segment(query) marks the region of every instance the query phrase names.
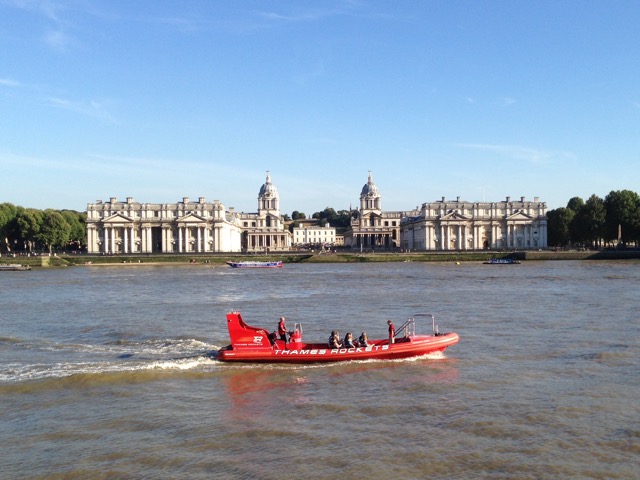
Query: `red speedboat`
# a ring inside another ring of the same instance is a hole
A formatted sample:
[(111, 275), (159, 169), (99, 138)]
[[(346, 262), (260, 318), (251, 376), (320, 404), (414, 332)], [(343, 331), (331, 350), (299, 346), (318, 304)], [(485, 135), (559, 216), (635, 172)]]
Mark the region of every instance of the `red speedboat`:
[[(284, 341), (271, 339), (268, 330), (246, 325), (239, 311), (227, 313), (227, 322), (231, 343), (217, 352), (217, 359), (223, 361), (275, 363), (304, 363), (331, 362), (353, 360), (383, 360), (409, 358), (435, 352), (442, 352), (448, 347), (459, 342), (459, 336), (455, 333), (439, 333), (432, 314), (418, 314), (408, 320), (397, 330), (394, 342), (390, 344), (388, 338), (369, 341), (367, 346), (348, 348), (331, 348), (325, 343), (304, 343), (302, 339), (302, 325), (298, 322), (290, 334), (290, 339), (286, 346)], [(429, 335), (420, 335), (415, 333), (416, 318), (427, 317), (431, 319), (433, 333)]]

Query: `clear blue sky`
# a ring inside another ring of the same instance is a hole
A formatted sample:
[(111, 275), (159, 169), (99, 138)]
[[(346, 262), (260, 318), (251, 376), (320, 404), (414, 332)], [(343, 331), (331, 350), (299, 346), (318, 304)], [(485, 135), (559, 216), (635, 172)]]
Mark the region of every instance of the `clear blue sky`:
[(178, 202), (185, 196), (220, 200), (226, 207), (247, 212), (257, 211), (257, 195), (268, 169), (280, 194), (282, 213), (299, 210), (309, 215), (330, 206), (338, 210), (358, 205), (359, 193), (371, 170), (387, 210), (407, 210), (442, 197), (474, 201), (500, 201), (507, 197), (545, 200), (549, 209), (563, 207), (571, 197), (605, 196), (612, 190), (628, 189), (640, 193), (640, 1), (517, 1), (380, 1), (366, 0), (284, 1), (0, 0), (0, 200), (27, 207), (85, 210), (87, 203), (113, 196), (151, 203)]

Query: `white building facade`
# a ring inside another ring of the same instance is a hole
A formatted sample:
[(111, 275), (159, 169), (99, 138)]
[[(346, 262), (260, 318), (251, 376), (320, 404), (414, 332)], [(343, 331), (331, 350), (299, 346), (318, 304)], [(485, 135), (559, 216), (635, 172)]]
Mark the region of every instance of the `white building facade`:
[(279, 196), (267, 173), (266, 183), (261, 187), (258, 199), (258, 213), (237, 213), (232, 209), (227, 210), (218, 200), (207, 202), (202, 196), (195, 203), (185, 196), (181, 202), (169, 204), (139, 203), (129, 197), (123, 202), (114, 197), (107, 202), (99, 201), (87, 205), (87, 250), (89, 254), (119, 254), (249, 252), (260, 252), (289, 250), (291, 245), (291, 233), (285, 229), (284, 222), (279, 213)]
[(286, 227), (284, 220), (280, 213), (279, 196), (277, 189), (271, 182), (271, 175), (267, 172), (266, 180), (260, 189), (258, 196), (258, 213), (238, 213), (239, 226), (242, 230), (241, 248), (243, 252), (260, 253), (267, 253), (277, 251), (287, 251), (291, 249), (291, 234)]
[(336, 245), (336, 231), (335, 227), (331, 227), (328, 223), (323, 226), (313, 225), (307, 225), (300, 223), (293, 230), (293, 245), (296, 246), (315, 245), (328, 246), (332, 246)]
[(423, 204), (419, 214), (403, 217), (401, 228), (402, 248), (411, 251), (452, 251), (502, 249), (539, 249), (547, 247), (547, 231), (546, 204), (535, 197), (533, 201), (528, 201), (523, 197), (514, 202), (509, 196), (502, 202), (466, 202), (459, 199), (448, 201), (443, 197), (440, 201)]
[(113, 196), (108, 202), (98, 201), (87, 206), (87, 246), (89, 254), (184, 253), (239, 252), (241, 243), (241, 230), (237, 223), (237, 218), (233, 211), (226, 211), (224, 206), (217, 200), (212, 203), (208, 202), (201, 196), (197, 202), (193, 202), (186, 196), (182, 201), (172, 204), (153, 204), (136, 202), (130, 196), (123, 203)]
[(344, 246), (362, 250), (379, 248), (386, 249), (400, 248), (400, 229), (402, 218), (406, 216), (409, 212), (397, 211), (382, 211), (382, 198), (378, 188), (373, 179), (370, 171), (367, 183), (363, 186), (360, 196), (360, 206), (357, 217), (352, 219), (350, 228), (344, 233)]

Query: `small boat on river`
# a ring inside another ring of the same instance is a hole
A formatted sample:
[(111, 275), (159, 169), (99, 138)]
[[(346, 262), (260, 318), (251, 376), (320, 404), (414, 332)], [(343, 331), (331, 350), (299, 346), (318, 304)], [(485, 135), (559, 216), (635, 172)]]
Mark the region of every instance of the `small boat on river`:
[(17, 264), (4, 264), (0, 265), (0, 271), (28, 271), (32, 269), (31, 266), (27, 265)]
[(520, 264), (522, 263), (518, 260), (513, 258), (492, 258), (482, 263), (484, 264), (495, 265), (505, 265)]
[[(367, 346), (359, 346), (351, 348), (332, 348), (326, 343), (305, 343), (302, 338), (302, 323), (296, 323), (287, 343), (276, 338), (265, 329), (247, 325), (238, 311), (227, 313), (227, 323), (231, 344), (218, 350), (216, 358), (221, 361), (232, 362), (288, 363), (313, 363), (355, 360), (384, 360), (408, 358), (436, 352), (442, 352), (447, 348), (459, 342), (459, 336), (455, 333), (439, 333), (433, 314), (418, 314), (409, 319), (398, 329), (392, 343), (387, 338), (376, 340), (369, 340)], [(416, 319), (430, 318), (433, 332), (429, 335), (415, 333)]]
[(227, 261), (226, 263), (233, 268), (282, 268), (283, 265), (283, 261), (243, 261), (239, 262)]

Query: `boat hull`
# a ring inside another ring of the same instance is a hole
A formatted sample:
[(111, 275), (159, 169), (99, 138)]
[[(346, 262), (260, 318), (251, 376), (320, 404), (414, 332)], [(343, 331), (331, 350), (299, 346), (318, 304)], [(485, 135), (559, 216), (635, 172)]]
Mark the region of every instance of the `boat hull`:
[(389, 360), (415, 357), (443, 351), (450, 346), (459, 342), (459, 336), (455, 333), (445, 333), (447, 334), (415, 336), (410, 339), (400, 339), (395, 343), (389, 345), (388, 340), (380, 340), (367, 347), (346, 348), (332, 349), (323, 344), (304, 344), (297, 346), (289, 344), (287, 348), (280, 344), (269, 350), (257, 349), (253, 351), (249, 349), (235, 349), (230, 346), (219, 350), (216, 358), (221, 361), (230, 362), (275, 363), (322, 363), (361, 360)]
[(31, 270), (31, 266), (27, 265), (15, 264), (2, 264), (4, 265), (0, 265), (0, 271), (27, 271)]
[[(227, 312), (227, 323), (231, 344), (219, 350), (215, 355), (218, 360), (226, 362), (281, 363), (321, 363), (360, 360), (390, 360), (421, 356), (431, 353), (443, 351), (450, 346), (459, 342), (459, 336), (455, 333), (435, 333), (431, 335), (416, 335), (414, 331), (415, 324), (413, 319), (408, 320), (400, 329), (406, 333), (391, 343), (388, 339), (369, 340), (367, 347), (341, 348), (330, 348), (326, 343), (305, 343), (302, 339), (302, 325), (297, 322), (293, 331), (289, 332), (289, 341), (285, 344), (284, 340), (276, 339), (276, 332), (270, 333), (264, 328), (250, 326), (244, 321), (239, 311)], [(430, 316), (434, 325), (436, 321)]]
[(510, 265), (521, 264), (520, 260), (509, 258), (494, 258), (483, 262), (483, 264), (490, 265)]
[(282, 268), (284, 262), (280, 261), (255, 261), (235, 262), (227, 261), (226, 263), (233, 268)]

